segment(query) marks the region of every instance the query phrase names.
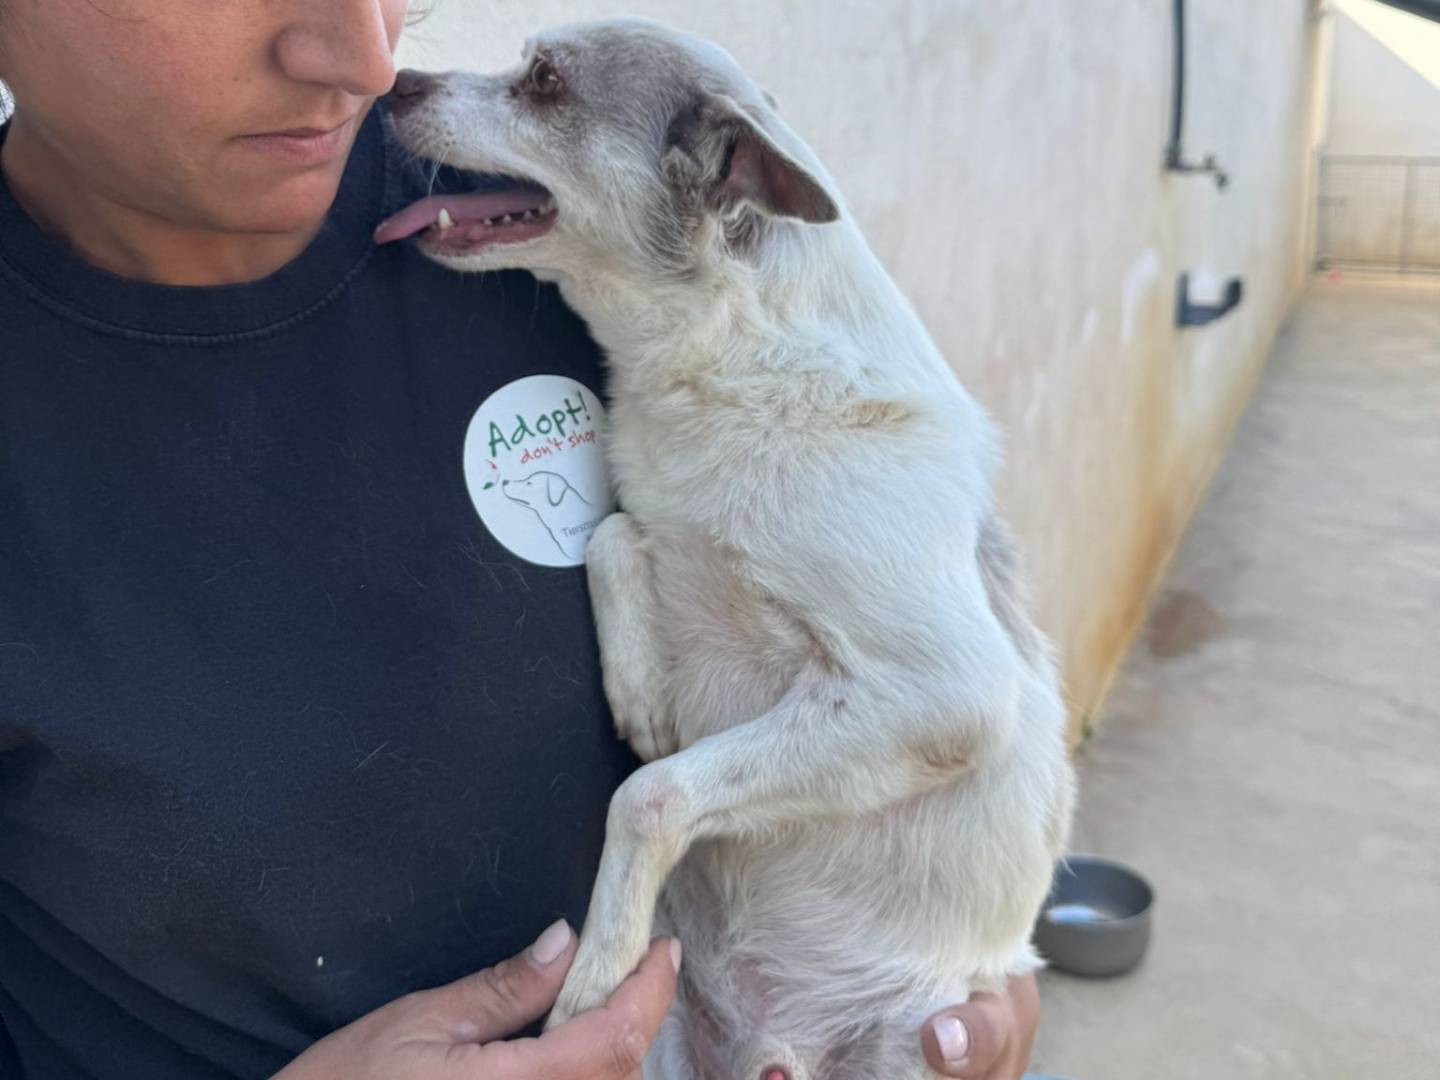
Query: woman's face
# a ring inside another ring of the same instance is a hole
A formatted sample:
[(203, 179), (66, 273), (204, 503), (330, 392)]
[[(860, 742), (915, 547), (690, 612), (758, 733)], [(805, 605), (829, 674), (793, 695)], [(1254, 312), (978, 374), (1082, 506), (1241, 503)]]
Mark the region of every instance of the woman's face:
[(404, 22), (407, 0), (0, 0), (0, 73), (15, 94), (17, 126), (66, 172), (56, 182), (89, 190), (116, 204), (185, 228), (244, 233), (295, 231), (322, 218), (332, 202), (360, 121), (375, 97), (388, 91), (395, 75), (392, 54)]

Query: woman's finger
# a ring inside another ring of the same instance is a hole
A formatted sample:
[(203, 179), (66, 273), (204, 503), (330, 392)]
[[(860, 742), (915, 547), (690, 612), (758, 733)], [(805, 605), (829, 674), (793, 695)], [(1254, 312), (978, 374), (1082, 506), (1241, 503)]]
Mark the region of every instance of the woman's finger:
[(415, 995), (420, 1007), (432, 1012), (444, 1029), (436, 1033), (438, 1040), (459, 1043), (484, 1043), (507, 1037), (540, 1017), (551, 1008), (563, 984), (576, 944), (575, 936), (563, 919), (549, 927), (521, 954), (444, 986)]
[(933, 1015), (922, 1028), (922, 1046), (928, 1065), (942, 1075), (963, 1080), (1018, 1080), (1028, 1060), (1038, 1017), (1038, 994), (1033, 974), (1010, 980), (1006, 995), (978, 993), (963, 1005), (950, 1007)]
[(679, 943), (671, 939), (656, 940), (640, 965), (611, 996), (604, 1006), (583, 1012), (534, 1039), (494, 1042), (469, 1058), (476, 1080), (530, 1080), (538, 1075), (553, 1080), (633, 1080), (673, 1000), (679, 961)]

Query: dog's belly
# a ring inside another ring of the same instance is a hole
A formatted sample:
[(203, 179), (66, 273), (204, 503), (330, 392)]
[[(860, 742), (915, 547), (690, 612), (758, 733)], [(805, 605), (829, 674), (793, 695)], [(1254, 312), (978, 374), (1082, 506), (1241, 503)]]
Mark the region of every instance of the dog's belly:
[[(801, 1080), (866, 1080), (877, 1075), (909, 1080), (932, 1076), (921, 1061), (915, 1033), (934, 1010), (963, 1001), (975, 990), (999, 990), (1008, 976), (1036, 965), (1029, 944), (1031, 921), (1049, 885), (1054, 860), (1062, 853), (1071, 800), (1071, 774), (1060, 740), (1053, 739), (1054, 752), (1011, 752), (952, 784), (879, 813), (786, 826), (767, 836), (702, 842), (676, 867), (662, 897), (660, 932), (675, 933), (685, 943), (684, 1028), (699, 1078), (754, 1080), (777, 1062)], [(1060, 707), (1043, 692), (1027, 700), (1036, 713), (1020, 722), (1036, 734), (1055, 722), (1041, 714)]]
[(998, 989), (1007, 975), (1030, 965), (1029, 923), (1047, 888), (1054, 853), (1044, 807), (1020, 807), (1018, 787), (1033, 767), (1018, 758), (1006, 765), (876, 815), (788, 827), (763, 840), (725, 840), (698, 844), (675, 871), (661, 903), (665, 929), (677, 933), (686, 946), (685, 1001), (693, 1015), (687, 1025), (696, 1055), (747, 1067), (716, 1075), (758, 1077), (767, 1060), (782, 1053), (794, 1073), (814, 1080), (851, 1075), (838, 1061), (878, 1053), (887, 1069), (854, 1075), (913, 1075), (899, 1066), (919, 1064), (915, 1033), (926, 1015), (979, 989)]

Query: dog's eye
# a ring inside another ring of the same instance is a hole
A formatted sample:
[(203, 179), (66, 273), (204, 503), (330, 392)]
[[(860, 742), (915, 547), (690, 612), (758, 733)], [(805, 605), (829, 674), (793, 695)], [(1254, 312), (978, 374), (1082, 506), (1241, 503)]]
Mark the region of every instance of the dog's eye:
[(531, 69), (527, 78), (527, 89), (534, 95), (544, 97), (554, 97), (564, 90), (564, 81), (553, 65), (542, 56), (536, 60)]

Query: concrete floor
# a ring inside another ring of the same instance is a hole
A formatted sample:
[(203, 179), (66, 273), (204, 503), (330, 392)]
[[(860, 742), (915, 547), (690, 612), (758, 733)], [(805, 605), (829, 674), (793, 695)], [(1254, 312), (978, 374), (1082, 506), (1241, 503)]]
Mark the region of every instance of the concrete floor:
[(1440, 1080), (1440, 283), (1354, 279), (1336, 282), (1317, 278), (1278, 342), (1267, 374), (1104, 709), (1099, 733), (1080, 755), (1082, 794), (1073, 849), (1113, 856), (1142, 869), (1156, 887), (1155, 938), (1141, 969), (1119, 979), (1090, 981), (1047, 971), (1042, 977), (1043, 1020), (1032, 1068), (1076, 1080)]

